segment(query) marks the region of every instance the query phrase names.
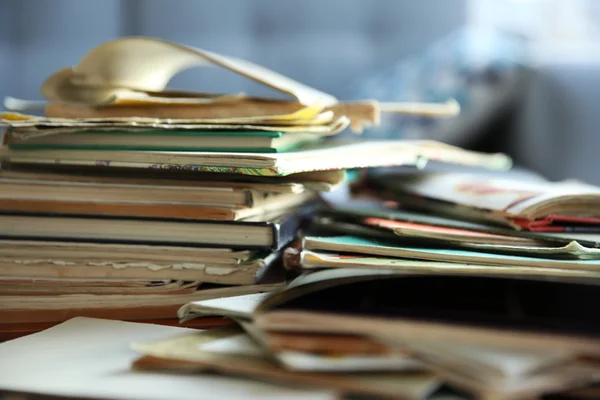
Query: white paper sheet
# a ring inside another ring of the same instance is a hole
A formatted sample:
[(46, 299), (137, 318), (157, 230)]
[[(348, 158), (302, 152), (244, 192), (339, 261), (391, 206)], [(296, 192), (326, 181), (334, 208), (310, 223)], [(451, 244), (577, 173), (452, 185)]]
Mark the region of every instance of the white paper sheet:
[(0, 391), (12, 391), (82, 398), (129, 399), (143, 400), (228, 399), (331, 399), (336, 397), (331, 392), (302, 390), (247, 380), (200, 374), (193, 375), (149, 373), (130, 370), (130, 363), (140, 355), (130, 349), (130, 343), (155, 341), (170, 338), (179, 333), (186, 334), (191, 331), (184, 328), (86, 318), (75, 318), (62, 324), (39, 333), (0, 344)]

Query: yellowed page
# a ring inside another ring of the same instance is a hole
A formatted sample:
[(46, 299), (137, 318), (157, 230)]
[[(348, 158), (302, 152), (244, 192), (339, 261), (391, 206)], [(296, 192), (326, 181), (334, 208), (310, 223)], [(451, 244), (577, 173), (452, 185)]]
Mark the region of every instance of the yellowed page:
[(164, 90), (174, 74), (193, 67), (218, 66), (234, 72), (286, 94), (290, 95), (304, 105), (312, 105), (319, 102), (326, 106), (338, 103), (335, 97), (307, 86), (268, 69), (244, 60), (162, 40), (143, 37), (125, 37), (106, 42), (93, 49), (83, 57), (76, 67), (62, 69), (47, 79), (42, 88), (43, 95), (50, 100), (90, 104), (111, 104), (118, 96), (127, 97), (127, 92), (132, 90), (158, 92)]
[(184, 124), (253, 124), (274, 125), (278, 124), (291, 125), (307, 124), (312, 125), (318, 125), (330, 123), (334, 120), (334, 114), (330, 112), (323, 112), (323, 106), (319, 104), (315, 104), (311, 106), (306, 107), (292, 113), (271, 116), (251, 117), (221, 118), (185, 119), (165, 119), (163, 122), (160, 118), (137, 117), (115, 117), (93, 118), (71, 118), (49, 117), (42, 117), (14, 112), (4, 112), (0, 113), (0, 119), (12, 124), (21, 121), (38, 122), (51, 122), (64, 125), (71, 124), (78, 122), (118, 122), (155, 123)]

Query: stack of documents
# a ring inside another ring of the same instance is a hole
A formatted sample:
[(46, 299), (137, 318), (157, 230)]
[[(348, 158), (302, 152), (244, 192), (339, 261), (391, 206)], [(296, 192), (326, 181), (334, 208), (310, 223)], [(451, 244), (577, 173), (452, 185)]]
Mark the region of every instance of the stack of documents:
[[(281, 263), (281, 250), (294, 239), (302, 220), (319, 204), (319, 193), (333, 190), (346, 181), (346, 170), (377, 166), (416, 165), (430, 158), (496, 169), (506, 168), (511, 161), (502, 154), (485, 155), (433, 142), (344, 142), (326, 139), (352, 124), (356, 129), (376, 121), (377, 103), (347, 104), (253, 64), (159, 40), (126, 38), (100, 45), (85, 56), (77, 66), (57, 71), (41, 87), (48, 101), (44, 117), (25, 114), (27, 102), (11, 99), (6, 103), (17, 110), (0, 114), (4, 126), (0, 179), (0, 328), (15, 335), (15, 324), (43, 327), (77, 316), (174, 322), (177, 308), (190, 301), (277, 290), (284, 286), (284, 272)], [(210, 94), (166, 91), (165, 84), (179, 69), (212, 62), (294, 97), (288, 101), (252, 98), (243, 94)], [(437, 115), (441, 112), (425, 108), (414, 112)]]
[[(331, 388), (347, 393), (380, 396), (402, 396), (418, 380), (424, 391), (407, 398), (425, 398), (443, 387), (478, 398), (521, 399), (579, 389), (600, 382), (600, 326), (595, 318), (600, 294), (600, 237), (595, 232), (600, 189), (577, 182), (552, 183), (539, 179), (523, 181), (506, 174), (435, 172), (401, 172), (372, 170), (352, 187), (352, 196), (333, 201), (313, 214), (311, 227), (305, 230), (300, 243), (285, 250), (284, 263), (290, 272), (301, 274), (281, 291), (194, 302), (179, 309), (181, 321), (222, 315), (238, 321), (238, 328), (228, 327), (171, 340), (135, 345), (142, 357), (133, 364), (139, 369), (208, 368), (231, 374)], [(243, 368), (230, 361), (234, 358), (254, 357)], [(420, 186), (436, 181), (437, 188)], [(451, 197), (453, 188), (464, 195)], [(446, 202), (446, 207), (431, 205)]]

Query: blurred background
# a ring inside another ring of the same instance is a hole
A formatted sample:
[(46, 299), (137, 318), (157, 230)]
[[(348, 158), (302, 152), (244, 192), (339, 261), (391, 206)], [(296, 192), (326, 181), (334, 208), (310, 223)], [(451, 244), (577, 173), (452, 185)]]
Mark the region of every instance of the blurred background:
[[(161, 38), (253, 61), (345, 100), (374, 98), (383, 101), (444, 101), (449, 98), (458, 99), (464, 111), (458, 119), (441, 120), (387, 116), (380, 127), (365, 133), (368, 138), (431, 138), (475, 149), (509, 152), (517, 164), (535, 170), (552, 179), (577, 178), (600, 185), (596, 149), (600, 148), (600, 138), (597, 133), (600, 115), (600, 1), (590, 0), (180, 0), (0, 0), (0, 95), (40, 101), (39, 87), (45, 78), (58, 69), (75, 64), (90, 49), (106, 40), (125, 35), (143, 35)], [(272, 92), (230, 73), (213, 69), (185, 71), (173, 79), (171, 87), (210, 92), (240, 92), (269, 96)]]

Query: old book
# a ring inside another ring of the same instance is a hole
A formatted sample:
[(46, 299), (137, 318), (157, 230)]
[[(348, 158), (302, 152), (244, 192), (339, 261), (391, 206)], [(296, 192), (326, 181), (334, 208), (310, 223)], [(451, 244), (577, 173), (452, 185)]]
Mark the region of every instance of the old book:
[[(432, 276), (413, 275), (385, 269), (363, 269), (322, 270), (299, 276), (283, 290), (257, 300), (249, 307), (245, 301), (229, 301), (225, 306), (213, 301), (213, 314), (200, 303), (201, 315), (247, 315), (246, 319), (258, 322), (263, 330), (368, 335), (388, 337), (398, 334), (403, 338), (425, 339), (419, 335), (426, 327), (432, 326), (427, 338), (451, 338), (463, 343), (493, 345), (504, 339), (511, 346), (530, 346), (563, 345), (571, 349), (597, 354), (600, 350), (600, 343), (597, 338), (600, 331), (589, 308), (576, 310), (568, 306), (593, 297), (598, 290), (597, 285), (545, 281), (545, 277), (522, 279), (474, 277)], [(195, 310), (194, 304), (183, 306), (178, 316), (184, 319)], [(503, 300), (509, 291), (514, 301), (507, 302)], [(556, 300), (552, 305), (542, 300), (551, 297)], [(426, 286), (429, 296), (422, 298)], [(512, 312), (515, 307), (521, 309), (520, 313)], [(357, 290), (366, 295), (356, 297)], [(315, 321), (308, 322), (314, 315)], [(402, 335), (400, 329), (407, 329)]]
[(510, 168), (511, 160), (503, 154), (486, 154), (468, 151), (433, 141), (404, 141), (381, 141), (350, 143), (333, 141), (325, 145), (306, 146), (300, 150), (274, 154), (252, 153), (192, 152), (150, 152), (86, 150), (28, 150), (3, 148), (0, 152), (0, 158), (5, 162), (12, 164), (57, 164), (96, 167), (149, 168), (165, 168), (175, 165), (181, 168), (198, 172), (214, 172), (266, 176), (285, 176), (297, 173), (317, 171), (397, 165), (415, 165), (429, 159), (497, 169)]
[[(305, 110), (301, 104), (290, 101), (247, 97), (228, 102), (209, 102), (202, 104), (199, 97), (191, 97), (174, 99), (143, 93), (137, 105), (118, 100), (114, 105), (99, 106), (75, 104), (68, 102), (52, 102), (41, 105), (47, 117), (77, 119), (91, 119), (108, 121), (127, 118), (139, 120), (157, 118), (193, 122), (196, 129), (223, 129), (227, 128), (273, 130), (279, 128), (293, 132), (301, 132), (296, 125), (307, 127), (305, 131), (326, 135), (335, 134), (350, 125), (355, 132), (360, 133), (365, 127), (379, 124), (381, 112), (388, 112), (429, 117), (449, 117), (457, 115), (461, 107), (453, 98), (443, 103), (404, 103), (400, 102), (382, 103), (372, 100), (342, 102), (326, 107), (320, 108), (320, 113), (309, 119), (289, 121), (286, 125), (282, 120), (271, 121), (258, 119), (254, 122), (242, 118), (254, 118), (265, 114), (281, 116)], [(13, 111), (28, 112), (28, 106), (12, 106)], [(16, 100), (20, 103), (30, 103), (11, 98), (9, 104), (14, 105)], [(173, 92), (162, 92), (168, 94)]]
[[(503, 318), (501, 295), (494, 291), (509, 281), (471, 279), (473, 285), (445, 276), (432, 280), (423, 280), (424, 286), (409, 276), (385, 271), (346, 270), (330, 271), (323, 270), (300, 277), (285, 290), (266, 296), (248, 309), (243, 296), (222, 303), (219, 310), (220, 299), (185, 306), (180, 312), (200, 311), (200, 315), (230, 315), (233, 309), (247, 314), (241, 326), (251, 325), (252, 336), (265, 345), (287, 370), (293, 371), (300, 367), (296, 362), (305, 355), (301, 350), (299, 359), (281, 360), (280, 355), (286, 353), (287, 340), (293, 343), (305, 336), (313, 352), (320, 348), (312, 342), (328, 343), (328, 338), (340, 337), (340, 346), (345, 335), (363, 335), (376, 339), (388, 349), (401, 350), (405, 356), (418, 358), (444, 382), (484, 398), (520, 398), (572, 388), (598, 379), (600, 369), (594, 359), (599, 349), (598, 330), (589, 324), (593, 311), (586, 317), (570, 315), (569, 300), (580, 303), (586, 295), (577, 299), (562, 291), (565, 287), (540, 281), (532, 285), (512, 280), (505, 288), (511, 299), (506, 305), (508, 314)], [(563, 299), (554, 302), (547, 313), (539, 305), (550, 299)], [(585, 285), (570, 285), (572, 291), (581, 293), (591, 289)], [(502, 318), (513, 321), (507, 324), (499, 323)], [(548, 286), (540, 291), (536, 285)], [(572, 330), (577, 324), (582, 331)], [(277, 343), (283, 343), (283, 351), (278, 347)], [(356, 371), (362, 364), (355, 364)]]
[(388, 230), (401, 237), (429, 240), (441, 242), (462, 243), (471, 243), (491, 245), (536, 246), (541, 247), (547, 243), (530, 238), (510, 235), (502, 235), (494, 233), (471, 230), (460, 228), (442, 227), (434, 225), (372, 217), (368, 217), (361, 220), (361, 223), (367, 226)]
[[(535, 245), (531, 246), (527, 245), (523, 246), (464, 242), (460, 245), (476, 249), (505, 252), (510, 254), (537, 255), (548, 255), (548, 257), (591, 259), (596, 258), (597, 250), (600, 246), (600, 234), (590, 233), (564, 232), (533, 232), (521, 230), (515, 230), (509, 227), (491, 225), (414, 211), (387, 208), (382, 206), (381, 201), (372, 201), (364, 202), (348, 201), (347, 204), (337, 204), (333, 207), (320, 209), (313, 224), (318, 227), (337, 234), (380, 238), (390, 242), (398, 241), (404, 243), (410, 242), (414, 244), (416, 240), (408, 241), (408, 236), (396, 234), (404, 231), (393, 232), (389, 230), (396, 222), (431, 226), (468, 231), (469, 236), (473, 232), (529, 239), (534, 241)], [(365, 218), (385, 219), (386, 228), (378, 229), (372, 225), (363, 225)], [(442, 242), (448, 245), (448, 241), (435, 240), (438, 247)]]
[[(487, 232), (483, 225), (480, 230), (469, 229), (458, 227), (449, 227), (374, 217), (361, 218), (360, 214), (353, 217), (342, 214), (321, 211), (312, 215), (310, 227), (312, 231), (327, 235), (337, 235), (352, 236), (382, 240), (387, 243), (394, 243), (405, 246), (426, 247), (469, 250), (501, 254), (517, 255), (531, 257), (566, 259), (600, 259), (600, 251), (595, 247), (588, 247), (581, 244), (574, 238), (570, 240), (566, 238), (562, 239), (548, 236), (556, 234), (533, 233), (529, 235), (510, 235), (517, 232), (504, 229), (493, 229), (495, 233)], [(402, 212), (395, 214), (395, 218), (401, 218)]]
[(600, 223), (600, 188), (580, 182), (573, 181), (557, 182), (535, 182), (496, 178), (458, 173), (423, 173), (403, 176), (401, 180), (385, 175), (376, 180), (376, 184), (385, 186), (396, 195), (407, 206), (428, 210), (434, 213), (444, 213), (466, 219), (503, 224), (521, 230), (548, 232), (598, 232)]
[[(599, 288), (593, 285), (499, 278), (456, 277), (448, 276), (429, 277), (409, 275), (393, 275), (391, 271), (337, 270), (316, 272), (300, 278), (287, 289), (268, 297), (255, 308), (252, 318), (261, 330), (325, 333), (349, 333), (386, 338), (392, 341), (417, 340), (451, 341), (462, 344), (534, 349), (553, 347), (569, 350), (579, 355), (594, 356), (600, 352), (599, 329), (589, 308), (576, 310), (571, 304), (589, 303)], [(358, 291), (366, 295), (355, 296)], [(509, 295), (511, 301), (503, 301)]]
[(160, 294), (77, 294), (55, 295), (51, 294), (41, 295), (4, 295), (0, 304), (0, 319), (4, 323), (34, 323), (62, 321), (79, 316), (113, 319), (132, 320), (143, 320), (173, 318), (182, 305), (194, 300), (207, 299), (219, 297), (264, 292), (278, 290), (283, 287), (283, 281), (237, 286), (221, 286), (201, 285), (199, 290), (189, 293), (168, 295)]
[(360, 268), (387, 269), (397, 271), (398, 273), (424, 275), (472, 276), (511, 277), (525, 279), (544, 279), (550, 281), (577, 282), (600, 284), (600, 271), (581, 270), (569, 268), (561, 268), (527, 267), (516, 264), (509, 266), (496, 266), (467, 262), (461, 263), (453, 262), (421, 260), (376, 256), (303, 250), (300, 254), (299, 264), (294, 269), (308, 271), (326, 268)]
[(80, 183), (92, 185), (130, 185), (137, 188), (151, 188), (164, 195), (165, 190), (176, 192), (180, 190), (198, 190), (198, 197), (203, 197), (224, 205), (233, 201), (235, 205), (241, 205), (240, 201), (244, 201), (246, 205), (255, 205), (260, 202), (261, 196), (252, 196), (251, 204), (247, 204), (248, 196), (241, 199), (239, 195), (227, 196), (226, 192), (248, 191), (252, 193), (301, 193), (307, 190), (330, 192), (345, 182), (347, 178), (345, 170), (322, 171), (294, 174), (284, 177), (270, 177), (207, 172), (198, 174), (191, 170), (172, 168), (155, 168), (144, 170), (125, 168), (116, 168), (102, 169), (77, 166), (48, 165), (41, 169), (35, 165), (21, 165), (17, 166), (4, 163), (0, 172), (0, 178), (13, 181), (25, 180), (34, 185), (41, 181), (57, 181), (64, 185), (72, 184), (71, 190), (77, 191)]
[(256, 191), (249, 188), (233, 188), (226, 185), (209, 187), (186, 185), (177, 186), (175, 181), (169, 185), (149, 184), (140, 184), (130, 185), (126, 183), (100, 183), (0, 178), (0, 209), (6, 212), (63, 214), (68, 215), (87, 215), (162, 218), (179, 218), (197, 220), (211, 220), (234, 221), (296, 207), (316, 197), (313, 191), (304, 191), (300, 193), (273, 193)]
[[(349, 334), (310, 334), (299, 332), (261, 332), (262, 339), (272, 351), (284, 350), (307, 353), (323, 354), (372, 355), (389, 354), (389, 347), (376, 339), (367, 337)], [(234, 319), (239, 322), (252, 320), (253, 314), (260, 304), (269, 297), (269, 293), (258, 293), (245, 295), (224, 297), (206, 300), (193, 301), (181, 307), (178, 311), (178, 315), (183, 323), (199, 318), (215, 317), (220, 316)]]
[(321, 135), (306, 133), (293, 133), (258, 131), (226, 131), (222, 130), (200, 131), (176, 131), (170, 130), (130, 131), (117, 129), (108, 131), (96, 130), (88, 130), (67, 132), (48, 135), (42, 135), (24, 139), (19, 136), (17, 129), (12, 129), (6, 135), (4, 141), (9, 147), (19, 149), (69, 149), (92, 150), (123, 150), (146, 151), (229, 151), (267, 153), (287, 151), (307, 143), (314, 142), (321, 139)]
[(13, 239), (61, 240), (91, 242), (125, 243), (187, 245), (214, 247), (258, 249), (279, 249), (291, 241), (295, 235), (303, 214), (309, 211), (310, 207), (306, 207), (270, 215), (266, 214), (239, 221), (224, 221), (169, 219), (125, 218), (104, 216), (66, 216), (47, 214), (0, 214), (0, 237)]
[(9, 277), (0, 275), (0, 295), (15, 296), (58, 295), (77, 294), (161, 294), (174, 295), (192, 293), (197, 290), (201, 282), (195, 281), (157, 280), (123, 279), (111, 279), (51, 278)]
[[(407, 357), (416, 357), (445, 382), (479, 396), (499, 398), (517, 398), (566, 389), (597, 380), (600, 370), (593, 360), (599, 348), (597, 330), (584, 321), (578, 326), (582, 329), (591, 328), (595, 333), (568, 332), (569, 309), (554, 303), (548, 316), (533, 304), (551, 298), (566, 299), (572, 296), (562, 292), (559, 286), (540, 291), (534, 286), (547, 284), (544, 277), (533, 286), (519, 288), (519, 281), (512, 281), (506, 288), (512, 299), (506, 306), (525, 314), (508, 317), (515, 320), (508, 325), (491, 324), (484, 318), (486, 306), (495, 318), (503, 312), (487, 300), (502, 297), (490, 289), (498, 282), (478, 288), (480, 281), (470, 288), (462, 281), (443, 276), (436, 281), (431, 279), (423, 288), (406, 274), (382, 270), (346, 270), (320, 271), (299, 277), (286, 289), (271, 295), (254, 295), (195, 302), (179, 309), (180, 316), (230, 315), (240, 319), (243, 327), (251, 326), (252, 335), (267, 348), (289, 370), (295, 370), (304, 365), (317, 369), (322, 366), (313, 355), (326, 350), (324, 346), (338, 338), (337, 344), (328, 344), (343, 354), (345, 349), (354, 350), (345, 337), (349, 335), (376, 338), (384, 351), (400, 351)], [(455, 298), (470, 297), (461, 311), (452, 308), (462, 301)], [(590, 286), (571, 285), (573, 291), (588, 291)], [(547, 322), (564, 316), (565, 320), (550, 327)], [(290, 351), (299, 356), (281, 359), (281, 355)], [(356, 370), (367, 367), (359, 362), (354, 366)], [(441, 309), (452, 310), (443, 318)], [(522, 325), (529, 317), (532, 325)], [(423, 299), (424, 287), (427, 287), (427, 297)], [(465, 296), (469, 289), (477, 293)], [(472, 312), (472, 321), (464, 318)], [(524, 300), (521, 295), (530, 296), (530, 300)], [(592, 357), (586, 362), (584, 354)], [(583, 299), (572, 299), (576, 304)], [(582, 318), (579, 314), (572, 321)], [(395, 280), (402, 285), (391, 284)]]
[(220, 249), (174, 246), (158, 246), (127, 244), (40, 241), (9, 240), (0, 240), (0, 277), (18, 279), (37, 279), (39, 287), (41, 281), (55, 282), (66, 276), (73, 279), (75, 283), (106, 279), (108, 283), (115, 279), (126, 282), (133, 279), (160, 282), (164, 280), (194, 281), (217, 284), (238, 285), (254, 284), (273, 267), (277, 267), (279, 252), (235, 251), (226, 248)]
[(331, 270), (326, 269), (309, 274), (304, 274), (295, 279), (277, 296), (269, 296), (268, 294), (260, 293), (236, 296), (228, 296), (223, 298), (194, 301), (183, 305), (178, 312), (178, 317), (183, 321), (205, 315), (213, 316), (217, 315), (230, 317), (241, 320), (251, 320), (257, 311), (285, 301), (290, 298), (324, 288), (341, 284), (347, 282), (355, 282), (367, 279), (378, 279), (397, 275), (397, 272), (389, 270), (375, 270), (359, 269)]
[(347, 127), (353, 119), (368, 124), (376, 123), (381, 108), (375, 101), (348, 102), (327, 107), (320, 106), (315, 109), (316, 113), (309, 114), (308, 118), (291, 120), (275, 119), (266, 119), (265, 117), (292, 115), (299, 112), (305, 112), (308, 108), (298, 103), (284, 100), (262, 99), (248, 97), (229, 102), (214, 102), (205, 104), (177, 102), (168, 103), (162, 102), (159, 96), (148, 96), (145, 104), (119, 104), (104, 106), (97, 106), (53, 101), (46, 104), (44, 108), (45, 115), (51, 118), (90, 119), (107, 122), (126, 118), (144, 121), (146, 119), (172, 120), (176, 123), (193, 124), (199, 129), (249, 129), (272, 130), (281, 129), (292, 133), (308, 132), (324, 136), (332, 135)]
[[(67, 114), (76, 114), (66, 118), (46, 117), (10, 112), (0, 112), (0, 120), (10, 126), (12, 132), (20, 141), (39, 137), (85, 131), (115, 131), (142, 132), (151, 130), (174, 131), (252, 131), (283, 132), (287, 134), (309, 134), (323, 137), (337, 134), (348, 126), (349, 120), (344, 116), (334, 118), (334, 114), (330, 112), (321, 112), (323, 108), (317, 104), (309, 107), (301, 107), (296, 112), (273, 116), (268, 119), (257, 119), (253, 117), (219, 118), (196, 118), (198, 107), (192, 105), (191, 118), (182, 118), (181, 109), (190, 110), (190, 106), (125, 106), (96, 108), (65, 103), (50, 103), (46, 108), (65, 110)], [(231, 113), (239, 104), (231, 104), (224, 107), (227, 113)]]
[(476, 251), (457, 249), (411, 247), (350, 236), (340, 236), (322, 237), (306, 236), (303, 241), (303, 248), (307, 250), (326, 251), (341, 253), (354, 253), (403, 259), (439, 261), (468, 264), (515, 267), (551, 268), (581, 270), (596, 272), (600, 270), (600, 260), (596, 259), (562, 259), (520, 256), (515, 255), (488, 253), (481, 251)]
[(134, 258), (140, 261), (151, 262), (191, 263), (200, 259), (207, 263), (231, 265), (245, 262), (257, 257), (260, 253), (254, 250), (223, 248), (143, 245), (134, 244), (56, 241), (0, 240), (0, 252), (3, 257), (21, 257), (25, 258), (31, 256), (34, 251), (41, 255), (50, 259), (55, 258), (66, 262), (56, 264), (68, 264), (68, 260), (79, 259), (87, 259), (93, 261), (99, 261), (108, 256), (113, 257), (117, 260), (126, 260)]
[(600, 249), (585, 247), (574, 240), (564, 245), (553, 240), (545, 240), (541, 238), (511, 235), (472, 230), (461, 228), (443, 227), (432, 225), (369, 217), (361, 221), (366, 225), (376, 227), (392, 232), (399, 237), (405, 239), (412, 239), (412, 243), (422, 244), (452, 248), (454, 247), (470, 249), (477, 251), (527, 256), (531, 257), (577, 259), (600, 259)]
[(0, 177), (1, 196), (5, 199), (27, 199), (63, 201), (92, 201), (120, 203), (144, 203), (190, 204), (207, 206), (240, 207), (249, 207), (261, 205), (267, 199), (278, 194), (299, 194), (307, 190), (301, 185), (289, 186), (283, 185), (279, 188), (275, 185), (232, 182), (206, 182), (180, 179), (174, 180), (158, 177), (99, 176), (76, 174), (29, 173), (1, 170)]

